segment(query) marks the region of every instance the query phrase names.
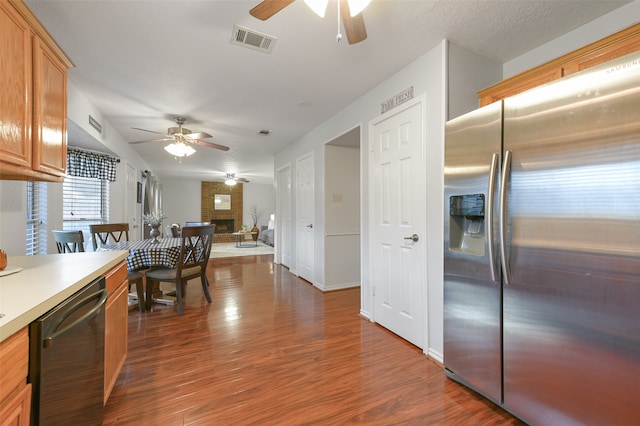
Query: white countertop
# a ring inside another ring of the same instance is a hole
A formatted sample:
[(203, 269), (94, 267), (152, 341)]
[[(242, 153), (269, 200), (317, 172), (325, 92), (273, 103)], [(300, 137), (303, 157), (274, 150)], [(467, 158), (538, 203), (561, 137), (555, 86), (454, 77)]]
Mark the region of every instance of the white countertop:
[(41, 316), (95, 279), (103, 275), (126, 258), (130, 254), (126, 251), (119, 251), (57, 254), (32, 256), (16, 256), (8, 258), (7, 269), (19, 267), (22, 271), (9, 275), (0, 277), (0, 315), (0, 338), (0, 342), (7, 338)]

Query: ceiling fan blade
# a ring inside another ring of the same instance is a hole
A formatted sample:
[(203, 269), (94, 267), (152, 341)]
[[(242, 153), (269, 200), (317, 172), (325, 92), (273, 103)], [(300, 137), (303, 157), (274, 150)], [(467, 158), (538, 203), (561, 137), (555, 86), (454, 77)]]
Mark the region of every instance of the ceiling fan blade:
[(235, 178), (236, 181), (244, 183), (249, 183), (250, 181), (248, 179), (244, 178)]
[(226, 146), (217, 144), (215, 143), (204, 141), (196, 139), (191, 140), (191, 142), (197, 145), (207, 147), (218, 149), (224, 151), (229, 151), (230, 148)]
[(186, 136), (192, 139), (205, 139), (213, 137), (213, 136), (207, 133), (203, 132), (196, 132), (192, 133), (189, 133), (184, 136)]
[(156, 142), (171, 141), (175, 140), (172, 138), (161, 138), (159, 139), (142, 140), (140, 141), (129, 142), (129, 144), (138, 144), (150, 142)]
[(265, 0), (250, 10), (250, 14), (256, 18), (262, 20), (267, 20), (281, 10), (293, 2), (295, 0)]
[(157, 134), (166, 135), (166, 133), (158, 132), (145, 129), (133, 127), (131, 128), (133, 129), (148, 132)]
[(351, 18), (349, 7), (347, 1), (341, 1), (340, 6), (343, 23), (347, 38), (349, 44), (355, 44), (367, 39), (367, 34), (362, 13), (356, 15)]

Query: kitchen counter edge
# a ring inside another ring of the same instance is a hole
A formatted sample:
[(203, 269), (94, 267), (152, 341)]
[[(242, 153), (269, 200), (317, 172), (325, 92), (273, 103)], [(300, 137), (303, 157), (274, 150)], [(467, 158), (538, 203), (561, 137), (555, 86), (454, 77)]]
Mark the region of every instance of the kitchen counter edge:
[(5, 314), (0, 320), (0, 343), (44, 314), (97, 278), (104, 275), (110, 270), (122, 262), (128, 255), (128, 251), (72, 253), (29, 256), (14, 256), (8, 258), (8, 266), (24, 268), (20, 272), (2, 277), (0, 277), (0, 313)]

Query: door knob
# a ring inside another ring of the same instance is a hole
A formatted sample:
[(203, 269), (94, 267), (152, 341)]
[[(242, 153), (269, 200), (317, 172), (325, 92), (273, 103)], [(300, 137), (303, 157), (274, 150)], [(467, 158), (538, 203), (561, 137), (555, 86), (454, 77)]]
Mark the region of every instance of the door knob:
[(405, 240), (412, 240), (414, 242), (418, 242), (419, 240), (419, 238), (417, 234), (413, 234), (412, 236), (408, 237), (404, 237)]
[(313, 224), (310, 224), (305, 227), (309, 228), (313, 228)]

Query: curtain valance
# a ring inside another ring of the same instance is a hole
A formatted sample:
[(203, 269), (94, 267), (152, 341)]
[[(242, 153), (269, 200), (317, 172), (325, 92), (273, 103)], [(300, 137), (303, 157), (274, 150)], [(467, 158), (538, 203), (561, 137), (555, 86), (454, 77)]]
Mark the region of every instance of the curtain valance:
[(116, 181), (116, 165), (119, 161), (118, 159), (105, 154), (103, 154), (75, 149), (68, 149), (67, 154), (67, 173), (71, 176), (90, 178), (112, 181)]

